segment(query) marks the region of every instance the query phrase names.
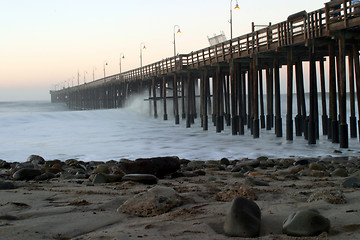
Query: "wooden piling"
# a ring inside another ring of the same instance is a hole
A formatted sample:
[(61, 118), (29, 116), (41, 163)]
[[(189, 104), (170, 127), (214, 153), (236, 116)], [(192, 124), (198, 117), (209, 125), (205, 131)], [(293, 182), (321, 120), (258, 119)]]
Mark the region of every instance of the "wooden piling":
[(208, 73), (207, 69), (205, 69), (202, 75), (203, 87), (203, 99), (204, 97), (203, 103), (203, 107), (202, 105), (203, 111), (203, 115), (202, 119), (203, 123), (203, 130), (206, 131), (208, 130), (208, 107), (209, 89), (208, 91), (209, 85)]
[(352, 47), (354, 63), (355, 74), (356, 80), (356, 88), (358, 108), (358, 112), (359, 118), (358, 123), (359, 137), (360, 139), (360, 72), (359, 55), (359, 49), (357, 45), (353, 44)]
[(315, 56), (313, 46), (309, 48), (309, 53), (310, 57), (309, 66), (310, 71), (309, 75), (310, 83), (310, 110), (309, 114), (308, 131), (308, 143), (311, 144), (316, 144), (316, 135), (315, 130), (316, 132), (315, 115), (316, 111), (315, 110), (316, 106), (315, 105), (315, 101), (317, 101), (315, 92), (316, 78), (316, 67)]
[(162, 81), (163, 79), (162, 83), (163, 97), (163, 118), (164, 120), (168, 120), (167, 107), (167, 90), (166, 83), (166, 79), (163, 75)]
[(253, 55), (252, 69), (253, 75), (252, 74), (253, 80), (253, 105), (252, 103), (253, 111), (253, 137), (255, 138), (259, 138), (260, 136), (260, 131), (259, 112), (259, 97), (258, 90), (259, 92), (258, 84), (259, 86), (258, 75), (258, 58), (256, 54)]
[(179, 112), (178, 95), (178, 89), (177, 74), (174, 74), (173, 79), (173, 103), (174, 113), (175, 123), (176, 125), (180, 123)]
[(273, 109), (273, 70), (271, 67), (267, 67), (266, 70), (266, 88), (267, 96), (266, 94), (267, 100), (267, 106), (266, 125), (266, 130), (271, 130), (273, 126), (273, 116), (274, 118)]
[(263, 88), (263, 72), (261, 68), (259, 71), (259, 83), (260, 101), (260, 124), (261, 128), (265, 128), (265, 116), (264, 105)]
[(286, 124), (286, 140), (293, 140), (293, 127), (292, 112), (292, 108), (293, 88), (293, 73), (292, 54), (292, 49), (288, 49), (287, 52), (287, 105)]
[(339, 95), (340, 100), (340, 104), (339, 108), (340, 118), (339, 137), (340, 145), (341, 148), (348, 148), (348, 125), (346, 119), (346, 81), (345, 60), (345, 38), (341, 37), (339, 39), (339, 64), (338, 69), (340, 73), (340, 97)]
[(339, 130), (337, 118), (337, 102), (336, 95), (337, 97), (336, 90), (336, 80), (335, 67), (336, 69), (335, 58), (334, 45), (335, 44), (331, 43), (328, 45), (329, 51), (329, 111), (331, 115), (331, 128), (328, 129), (328, 134), (331, 129), (331, 134), (329, 134), (333, 143), (339, 143)]
[(326, 101), (326, 97), (325, 82), (325, 77), (324, 60), (322, 59), (321, 58), (319, 62), (320, 66), (320, 78), (321, 90), (322, 108), (322, 127), (323, 135), (327, 135), (328, 133), (328, 121)]
[(275, 95), (275, 131), (276, 137), (282, 137), (282, 125), (281, 108), (280, 89), (280, 76), (279, 69), (278, 56), (275, 55), (273, 59), (274, 69), (274, 75)]
[(353, 52), (351, 51), (350, 50), (348, 59), (349, 73), (349, 81), (350, 101), (350, 137), (353, 138), (357, 138), (357, 131), (355, 109), (355, 96), (354, 77), (354, 63)]
[(156, 89), (157, 85), (156, 87), (156, 80), (154, 77), (152, 80), (153, 97), (154, 113), (154, 118), (158, 118), (157, 105), (157, 101), (156, 97), (157, 99)]

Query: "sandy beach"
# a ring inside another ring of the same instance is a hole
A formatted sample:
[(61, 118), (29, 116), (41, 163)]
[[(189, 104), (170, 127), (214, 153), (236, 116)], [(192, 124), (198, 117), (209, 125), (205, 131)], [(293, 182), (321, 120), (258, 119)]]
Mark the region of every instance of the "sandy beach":
[[(136, 179), (126, 178), (126, 173), (119, 173), (119, 161), (86, 163), (76, 160), (64, 162), (56, 161), (29, 161), (25, 163), (7, 163), (2, 160), (0, 178), (2, 186), (0, 204), (0, 239), (115, 239), (245, 239), (241, 237), (230, 237), (224, 233), (224, 221), (231, 207), (231, 202), (235, 197), (240, 196), (253, 200), (261, 209), (261, 224), (259, 236), (254, 239), (360, 239), (360, 189), (358, 184), (347, 187), (343, 185), (344, 181), (352, 177), (355, 181), (359, 180), (360, 161), (356, 158), (292, 159), (269, 159), (265, 157), (257, 159), (245, 159), (234, 161), (224, 159), (216, 161), (191, 161), (179, 159), (180, 168), (174, 172), (159, 177), (149, 178), (150, 174), (135, 175)], [(311, 237), (295, 237), (282, 233), (283, 221), (291, 214), (302, 209), (316, 209), (321, 215), (329, 220), (331, 225), (330, 230)], [(161, 209), (149, 203), (152, 197), (145, 197), (145, 203), (140, 203), (141, 198), (133, 203), (128, 202), (135, 197), (147, 193), (150, 189), (159, 188), (174, 191), (174, 195), (166, 197), (158, 203), (166, 202), (168, 208)], [(16, 180), (15, 172), (23, 167), (27, 169), (32, 165), (41, 169), (41, 174), (50, 173), (48, 179), (44, 178)], [(100, 174), (106, 177), (103, 184), (94, 179)], [(116, 178), (116, 174), (122, 175), (122, 179)], [(79, 174), (79, 167), (84, 169)], [(132, 161), (122, 160), (127, 163)]]

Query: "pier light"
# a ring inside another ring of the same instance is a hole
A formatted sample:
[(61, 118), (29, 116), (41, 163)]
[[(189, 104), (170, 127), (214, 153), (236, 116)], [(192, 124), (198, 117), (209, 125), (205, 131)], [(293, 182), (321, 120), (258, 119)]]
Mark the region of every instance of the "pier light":
[[(173, 37), (174, 39), (173, 43), (174, 45), (174, 56), (176, 56), (176, 44), (175, 37), (176, 33), (178, 34), (182, 33), (181, 32), (179, 25), (174, 25)], [(178, 29), (176, 32), (176, 28)]]
[(105, 69), (108, 64), (107, 61), (104, 61), (103, 67), (104, 75), (104, 80), (106, 76), (106, 74)]
[(140, 67), (142, 67), (142, 51), (147, 49), (146, 48), (146, 47), (144, 42), (141, 42), (140, 45)]
[[(229, 19), (230, 27), (230, 39), (234, 38), (233, 37), (232, 28), (232, 21), (233, 23), (232, 18), (232, 6), (233, 8), (232, 0), (230, 2), (230, 21)], [(236, 5), (234, 9), (235, 10), (239, 10), (240, 8), (238, 4), (238, 1), (236, 0)]]
[(119, 63), (120, 73), (121, 74), (122, 73), (121, 66), (121, 59), (122, 59), (126, 58), (124, 57), (124, 53), (120, 53)]

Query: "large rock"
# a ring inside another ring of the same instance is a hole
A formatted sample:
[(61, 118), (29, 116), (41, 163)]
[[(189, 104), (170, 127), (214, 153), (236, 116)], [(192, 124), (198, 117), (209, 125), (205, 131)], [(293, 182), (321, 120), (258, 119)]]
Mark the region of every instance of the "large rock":
[(128, 174), (124, 176), (123, 175), (122, 181), (131, 181), (138, 182), (146, 184), (156, 184), (158, 181), (157, 177), (155, 175), (149, 174)]
[(320, 215), (318, 211), (313, 209), (307, 210), (301, 210), (296, 212), (292, 214), (284, 221), (283, 226), (283, 233), (292, 236), (300, 236), (298, 237), (307, 236), (315, 236), (320, 234), (323, 232), (328, 232), (330, 229), (330, 221), (326, 218)]
[(350, 177), (346, 179), (342, 184), (343, 187), (348, 188), (360, 188), (360, 178), (354, 177)]
[(37, 176), (42, 174), (41, 170), (37, 169), (29, 168), (22, 168), (24, 169), (17, 170), (13, 175), (13, 179), (16, 180), (31, 180), (35, 178)]
[(260, 209), (257, 204), (253, 201), (242, 197), (237, 197), (232, 201), (232, 205), (230, 210), (226, 216), (224, 224), (224, 231), (226, 235), (237, 237), (255, 237), (259, 236), (260, 231), (261, 219), (261, 213)]
[(122, 162), (121, 161), (120, 166), (125, 173), (128, 174), (151, 174), (156, 176), (162, 179), (165, 175), (170, 174), (177, 171), (180, 167), (180, 163), (178, 158), (176, 157), (158, 157), (156, 158), (138, 159), (133, 162)]
[(4, 181), (0, 180), (0, 190), (2, 190), (15, 189), (15, 187), (13, 183), (9, 181)]
[(41, 165), (45, 163), (45, 159), (42, 157), (38, 155), (31, 155), (27, 158), (27, 162), (30, 162), (37, 165), (41, 164)]
[(165, 213), (169, 211), (173, 208), (182, 205), (182, 199), (173, 188), (161, 186), (155, 186), (147, 191), (138, 194), (129, 199), (124, 203), (116, 210), (119, 212), (126, 213), (132, 215), (144, 217), (155, 216)]

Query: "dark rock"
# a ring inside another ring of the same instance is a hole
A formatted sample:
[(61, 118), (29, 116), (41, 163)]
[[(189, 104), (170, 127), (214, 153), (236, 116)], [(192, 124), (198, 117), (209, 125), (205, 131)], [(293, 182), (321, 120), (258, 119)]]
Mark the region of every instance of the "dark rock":
[(310, 210), (301, 210), (296, 212), (292, 214), (284, 221), (283, 226), (283, 233), (292, 236), (300, 236), (298, 237), (307, 236), (315, 236), (320, 234), (323, 232), (328, 232), (330, 229), (330, 221), (326, 218), (319, 214), (317, 210), (312, 209)]
[(162, 178), (166, 175), (176, 172), (180, 167), (180, 163), (178, 158), (176, 157), (157, 157), (159, 158), (138, 159), (133, 162), (129, 163), (123, 162), (125, 163), (120, 163), (120, 166), (123, 171), (127, 174), (152, 174), (158, 177), (158, 178)]
[(172, 173), (171, 176), (172, 179), (182, 177), (184, 177), (184, 174), (181, 172), (174, 172), (176, 173)]
[(24, 169), (17, 170), (13, 175), (13, 179), (18, 180), (31, 180), (35, 178), (37, 176), (42, 174), (41, 170), (37, 169), (29, 168), (22, 168)]
[(193, 172), (195, 173), (194, 174), (198, 175), (199, 176), (205, 176), (206, 174), (206, 172), (202, 170), (197, 170)]
[(146, 184), (156, 184), (158, 181), (157, 177), (155, 175), (149, 174), (126, 174), (122, 179), (122, 181), (131, 181), (138, 182)]
[(229, 164), (230, 166), (230, 162), (227, 158), (223, 158), (220, 160), (220, 164), (228, 166)]
[(321, 171), (325, 170), (325, 166), (321, 163), (313, 163), (309, 164), (309, 169), (314, 170)]
[(356, 177), (350, 177), (346, 179), (341, 185), (346, 188), (360, 188), (360, 179)]
[(101, 173), (97, 173), (94, 177), (92, 181), (93, 184), (103, 184), (108, 182), (107, 177), (105, 174)]
[(342, 168), (338, 168), (334, 170), (331, 174), (332, 177), (348, 177), (348, 171), (347, 173), (346, 169)]
[(268, 157), (264, 156), (261, 156), (256, 159), (260, 161), (264, 161), (268, 160)]
[(39, 165), (39, 164), (41, 165), (45, 163), (45, 159), (42, 157), (38, 155), (31, 155), (27, 158), (27, 162), (30, 162), (34, 164)]
[(269, 186), (269, 183), (255, 178), (247, 177), (245, 180), (245, 184), (247, 185), (254, 186)]
[(34, 180), (38, 181), (42, 181), (51, 179), (56, 177), (57, 176), (53, 173), (49, 172), (46, 172), (42, 174), (35, 177)]
[(293, 175), (287, 175), (286, 174), (285, 179), (290, 180), (299, 180), (299, 178), (297, 176)]
[(295, 162), (294, 163), (295, 166), (301, 165), (302, 166), (309, 165), (309, 160), (305, 159), (300, 159), (302, 160), (299, 160)]
[(137, 194), (122, 204), (117, 210), (119, 212), (126, 213), (132, 215), (145, 217), (156, 216), (167, 212), (173, 208), (179, 206), (183, 203), (181, 198), (178, 194), (173, 188), (160, 186), (155, 186), (147, 191)]
[(9, 181), (0, 181), (0, 190), (2, 190), (15, 189), (15, 187), (13, 183)]
[(0, 168), (9, 169), (11, 168), (11, 164), (3, 160), (0, 160)]
[(237, 237), (255, 237), (259, 236), (260, 231), (261, 217), (261, 213), (260, 209), (257, 204), (253, 201), (242, 197), (237, 197), (232, 201), (232, 205), (229, 212), (226, 216), (224, 226), (224, 231), (226, 235)]

